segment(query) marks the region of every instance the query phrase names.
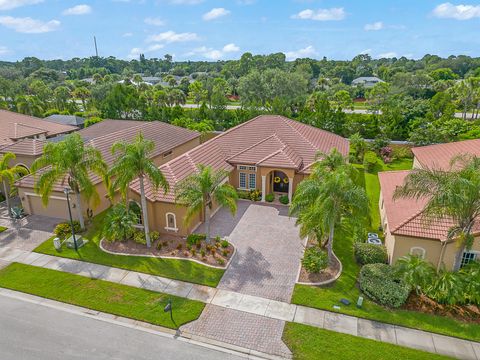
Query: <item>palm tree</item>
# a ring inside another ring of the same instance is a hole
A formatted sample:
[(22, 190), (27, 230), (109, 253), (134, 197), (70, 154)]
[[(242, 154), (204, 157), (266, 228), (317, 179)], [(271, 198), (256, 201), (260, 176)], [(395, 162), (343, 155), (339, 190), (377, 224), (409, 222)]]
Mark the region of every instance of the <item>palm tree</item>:
[(111, 240), (118, 240), (120, 237), (123, 241), (127, 241), (129, 237), (131, 237), (133, 233), (133, 227), (137, 222), (137, 215), (133, 212), (129, 210), (125, 204), (121, 203), (112, 207), (109, 211), (105, 220), (103, 230), (106, 239)]
[(397, 260), (395, 267), (395, 271), (405, 283), (412, 287), (416, 292), (418, 296), (432, 283), (436, 275), (436, 271), (430, 263), (418, 256), (408, 255)]
[(93, 206), (98, 205), (100, 199), (95, 186), (92, 181), (90, 175), (93, 173), (105, 179), (107, 171), (107, 166), (98, 150), (90, 146), (85, 146), (84, 141), (78, 133), (66, 136), (64, 140), (57, 143), (51, 142), (47, 143), (44, 147), (42, 156), (34, 161), (32, 165), (32, 172), (39, 172), (39, 176), (35, 184), (35, 191), (41, 195), (44, 206), (48, 205), (50, 195), (56, 183), (62, 181), (67, 177), (67, 182), (71, 189), (76, 195), (78, 216), (82, 230), (85, 226), (82, 204), (82, 195), (88, 201), (93, 200)]
[(30, 95), (23, 95), (17, 97), (16, 101), (16, 105), (17, 109), (20, 113), (32, 116), (38, 116), (43, 113), (43, 108), (40, 101), (36, 96)]
[[(320, 176), (313, 175), (301, 182), (298, 186), (290, 208), (290, 215), (297, 216), (297, 224), (300, 225), (300, 234), (302, 237), (309, 236), (314, 237), (320, 242), (323, 237), (323, 234), (328, 233), (327, 249), (330, 263), (332, 262), (333, 256), (333, 245), (335, 228), (347, 225), (358, 225), (363, 224), (368, 213), (368, 209), (369, 205), (367, 196), (364, 189), (356, 185), (349, 174), (348, 167), (344, 166), (332, 171), (326, 171)], [(321, 161), (313, 166), (317, 167), (322, 167)], [(314, 173), (319, 171), (314, 169)]]
[(447, 235), (447, 240), (457, 240), (458, 250), (455, 257), (454, 270), (458, 270), (461, 265), (461, 261), (464, 251), (470, 249), (473, 244), (474, 238), (471, 229), (480, 215), (480, 158), (463, 156), (452, 159), (451, 166), (448, 171), (433, 169), (414, 169), (406, 178), (403, 186), (398, 187), (394, 193), (394, 199), (403, 198), (409, 198), (414, 199), (429, 198), (423, 212), (427, 225), (436, 219), (448, 218), (453, 220), (455, 225), (450, 228)]
[(12, 185), (15, 180), (16, 176), (22, 176), (28, 173), (27, 169), (22, 166), (16, 166), (10, 167), (9, 163), (16, 158), (15, 154), (8, 152), (0, 157), (0, 182), (2, 182), (9, 216), (11, 216), (11, 208), (9, 196), (9, 192), (7, 187)]
[(81, 100), (83, 109), (83, 111), (86, 111), (87, 109), (87, 104), (86, 100), (90, 97), (91, 93), (89, 89), (85, 87), (78, 87), (72, 92), (72, 96)]
[(112, 185), (114, 189), (120, 189), (125, 199), (128, 190), (129, 184), (138, 178), (140, 186), (141, 204), (144, 228), (146, 239), (147, 247), (151, 247), (147, 205), (145, 193), (145, 180), (147, 178), (156, 191), (160, 186), (166, 194), (169, 188), (168, 182), (159, 168), (157, 168), (151, 158), (151, 154), (155, 148), (155, 143), (144, 138), (142, 133), (139, 133), (134, 140), (133, 143), (117, 142), (111, 147), (112, 154), (116, 155), (116, 159), (110, 170), (110, 174), (114, 179)]
[(211, 211), (215, 202), (219, 206), (227, 206), (233, 216), (236, 213), (238, 194), (232, 186), (224, 182), (225, 178), (228, 178), (229, 173), (223, 170), (215, 171), (209, 166), (199, 165), (198, 172), (191, 175), (177, 184), (175, 195), (176, 203), (187, 207), (187, 211), (185, 219), (185, 223), (189, 224), (193, 217), (203, 212), (205, 216), (206, 240), (210, 244), (210, 221)]

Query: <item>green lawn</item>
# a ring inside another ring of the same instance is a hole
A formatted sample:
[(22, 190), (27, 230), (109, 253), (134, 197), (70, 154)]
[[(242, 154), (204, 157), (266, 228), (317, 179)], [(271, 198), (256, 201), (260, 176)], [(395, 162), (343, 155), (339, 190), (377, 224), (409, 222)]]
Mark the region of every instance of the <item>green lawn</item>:
[[(355, 316), (408, 327), (420, 329), (441, 334), (473, 340), (480, 341), (480, 326), (454, 320), (450, 318), (403, 310), (394, 310), (384, 308), (365, 298), (362, 309), (356, 308), (355, 304), (360, 292), (357, 286), (357, 275), (360, 269), (354, 258), (353, 249), (354, 239), (349, 234), (338, 231), (335, 237), (334, 248), (343, 265), (343, 272), (340, 278), (331, 286), (323, 287), (317, 287), (305, 285), (296, 285), (292, 299), (293, 303), (326, 310), (334, 311), (333, 305), (341, 305), (340, 312)], [(365, 173), (363, 182), (366, 187), (370, 202), (371, 229), (377, 231), (380, 222), (378, 203), (380, 188), (377, 174)], [(398, 170), (411, 168), (412, 160), (404, 160), (382, 166), (382, 170)], [(354, 303), (349, 306), (345, 306), (338, 303), (341, 298), (347, 298)], [(362, 183), (361, 177), (358, 183)], [(357, 166), (360, 170), (362, 166)]]
[[(196, 320), (204, 309), (204, 304), (199, 302), (146, 290), (100, 280), (96, 280), (77, 275), (17, 263), (13, 263), (0, 271), (0, 287), (11, 289), (39, 296), (120, 316), (134, 319), (170, 328), (177, 328), (183, 324)], [(171, 321), (169, 313), (165, 313), (163, 309), (169, 299), (172, 303), (175, 324)]]
[(403, 359), (418, 360), (451, 359), (447, 357), (377, 341), (334, 332), (305, 325), (293, 323), (287, 323), (283, 335), (283, 339), (292, 352), (295, 360), (309, 360), (313, 359), (332, 360), (368, 359), (391, 360)]
[(37, 247), (34, 251), (40, 253), (74, 259), (140, 272), (151, 274), (208, 286), (216, 287), (225, 270), (212, 268), (193, 262), (187, 260), (165, 259), (145, 257), (114, 255), (106, 253), (99, 248), (99, 243), (101, 239), (101, 228), (106, 212), (104, 212), (95, 217), (84, 237), (90, 241), (76, 252), (63, 246), (61, 253), (55, 250), (52, 239), (49, 239)]

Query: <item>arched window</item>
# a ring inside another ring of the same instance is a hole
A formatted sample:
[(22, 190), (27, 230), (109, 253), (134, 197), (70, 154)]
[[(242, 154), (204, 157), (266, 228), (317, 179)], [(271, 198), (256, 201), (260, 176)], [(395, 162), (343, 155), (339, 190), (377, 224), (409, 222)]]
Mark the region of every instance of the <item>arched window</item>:
[(176, 225), (176, 217), (174, 213), (167, 213), (166, 216), (166, 225), (165, 229), (168, 230), (174, 231), (178, 231), (178, 229)]
[(423, 259), (425, 258), (426, 250), (424, 248), (418, 247), (412, 247), (410, 250), (410, 255), (417, 256)]

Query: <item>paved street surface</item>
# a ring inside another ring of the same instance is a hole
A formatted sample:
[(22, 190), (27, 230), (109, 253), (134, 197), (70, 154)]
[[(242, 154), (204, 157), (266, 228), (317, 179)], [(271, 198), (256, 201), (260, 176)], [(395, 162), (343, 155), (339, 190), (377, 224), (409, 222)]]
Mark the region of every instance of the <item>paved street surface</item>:
[(52, 360), (87, 359), (91, 360), (102, 359), (132, 359), (141, 360), (145, 359), (200, 360), (236, 360), (242, 358), (230, 354), (177, 340), (118, 325), (113, 324), (23, 301), (0, 296), (0, 359), (5, 360)]

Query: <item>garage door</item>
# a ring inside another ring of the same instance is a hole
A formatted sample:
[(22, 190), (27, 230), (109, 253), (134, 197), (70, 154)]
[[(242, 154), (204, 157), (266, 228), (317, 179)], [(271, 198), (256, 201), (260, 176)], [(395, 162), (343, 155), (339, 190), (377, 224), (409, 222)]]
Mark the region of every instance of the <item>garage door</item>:
[[(67, 204), (66, 200), (55, 198), (50, 199), (47, 207), (43, 206), (41, 198), (39, 196), (31, 195), (27, 195), (28, 203), (29, 201), (30, 213), (33, 215), (40, 215), (58, 218), (64, 219), (68, 219), (68, 211)], [(73, 208), (72, 214), (75, 218), (75, 212)]]

